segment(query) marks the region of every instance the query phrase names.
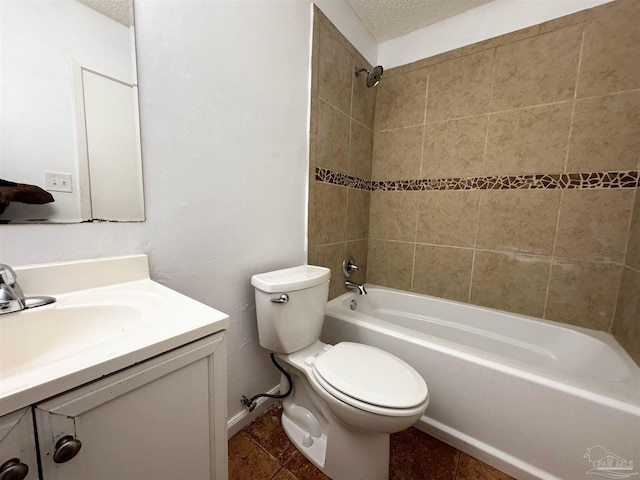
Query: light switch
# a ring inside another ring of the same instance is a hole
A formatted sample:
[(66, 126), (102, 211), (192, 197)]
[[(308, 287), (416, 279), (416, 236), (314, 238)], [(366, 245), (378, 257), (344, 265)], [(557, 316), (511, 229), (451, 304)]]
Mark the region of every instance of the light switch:
[(49, 191), (66, 192), (72, 192), (72, 175), (65, 173), (49, 172), (45, 172), (45, 189)]

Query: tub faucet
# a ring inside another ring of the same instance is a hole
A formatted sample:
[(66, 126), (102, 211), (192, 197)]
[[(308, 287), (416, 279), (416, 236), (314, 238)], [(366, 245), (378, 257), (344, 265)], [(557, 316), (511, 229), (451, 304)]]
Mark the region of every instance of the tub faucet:
[(345, 283), (345, 287), (350, 290), (355, 289), (353, 290), (357, 289), (359, 291), (359, 295), (364, 295), (368, 294), (363, 284), (359, 284), (346, 279)]
[(17, 281), (17, 277), (14, 270), (8, 265), (4, 264), (0, 264), (0, 314), (10, 313), (20, 311), (29, 308), (45, 305), (55, 302), (55, 298), (43, 296), (39, 297), (29, 297), (25, 298), (23, 291)]

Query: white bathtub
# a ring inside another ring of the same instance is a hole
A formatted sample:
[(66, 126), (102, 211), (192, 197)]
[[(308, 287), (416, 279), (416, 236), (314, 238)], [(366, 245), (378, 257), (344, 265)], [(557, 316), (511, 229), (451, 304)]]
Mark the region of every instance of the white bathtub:
[[(640, 464), (640, 369), (609, 334), (471, 305), (381, 287), (367, 286), (368, 295), (362, 296), (349, 292), (329, 302), (322, 337), (324, 342), (355, 341), (382, 348), (407, 361), (426, 379), (432, 401), (416, 427), (520, 479), (551, 479), (574, 480), (600, 477), (621, 478), (639, 471)], [(619, 463), (610, 468), (593, 463), (608, 454)], [(358, 302), (355, 311), (350, 308), (351, 300)]]

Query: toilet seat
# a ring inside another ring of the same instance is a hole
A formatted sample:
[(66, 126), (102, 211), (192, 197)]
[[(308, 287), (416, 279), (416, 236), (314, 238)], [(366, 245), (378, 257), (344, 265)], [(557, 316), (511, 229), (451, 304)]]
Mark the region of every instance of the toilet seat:
[(413, 415), (415, 408), (423, 408), (428, 398), (428, 389), (423, 379), (410, 365), (385, 351), (366, 345), (348, 342), (341, 342), (315, 358), (313, 362), (313, 376), (324, 389), (333, 396), (346, 403), (362, 410), (385, 415), (396, 416)]

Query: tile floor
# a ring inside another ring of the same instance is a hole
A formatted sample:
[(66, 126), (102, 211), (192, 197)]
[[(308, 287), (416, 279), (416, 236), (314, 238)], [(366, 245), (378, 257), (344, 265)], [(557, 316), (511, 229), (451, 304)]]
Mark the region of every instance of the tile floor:
[[(280, 420), (282, 409), (280, 404), (276, 404), (229, 441), (229, 480), (322, 480), (329, 479), (316, 468), (291, 444), (281, 427)], [(391, 436), (390, 480), (514, 480), (510, 476), (442, 442), (413, 428)]]

